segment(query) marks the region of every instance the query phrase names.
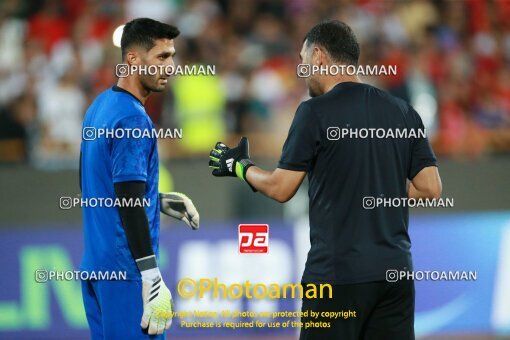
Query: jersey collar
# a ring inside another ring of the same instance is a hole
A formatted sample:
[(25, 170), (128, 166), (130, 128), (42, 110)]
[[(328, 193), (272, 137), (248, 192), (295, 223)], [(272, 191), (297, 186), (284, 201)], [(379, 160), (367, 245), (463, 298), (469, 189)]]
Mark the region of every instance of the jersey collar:
[(112, 88), (113, 91), (118, 92), (123, 92), (130, 95), (131, 96), (135, 99), (143, 106), (144, 106), (142, 102), (134, 95), (130, 92), (122, 88), (117, 85), (114, 85)]

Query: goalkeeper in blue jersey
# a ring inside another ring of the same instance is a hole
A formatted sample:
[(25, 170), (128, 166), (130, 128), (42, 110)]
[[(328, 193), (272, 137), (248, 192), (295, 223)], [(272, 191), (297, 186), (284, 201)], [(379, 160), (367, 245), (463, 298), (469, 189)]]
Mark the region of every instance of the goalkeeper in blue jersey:
[[(88, 321), (93, 339), (127, 339), (164, 338), (163, 332), (171, 326), (173, 303), (171, 293), (165, 284), (158, 267), (158, 251), (160, 220), (159, 211), (182, 220), (194, 229), (198, 228), (199, 216), (190, 199), (179, 193), (158, 194), (158, 156), (156, 134), (144, 134), (140, 139), (128, 133), (134, 129), (153, 130), (154, 126), (144, 108), (144, 103), (152, 92), (164, 91), (169, 76), (166, 72), (155, 74), (145, 74), (141, 72), (129, 72), (137, 67), (142, 71), (150, 65), (156, 65), (162, 71), (174, 66), (173, 58), (175, 54), (174, 39), (180, 34), (177, 28), (151, 19), (139, 18), (126, 24), (123, 31), (121, 45), (124, 68), (117, 84), (99, 95), (87, 110), (84, 120), (80, 164), (80, 182), (83, 198), (111, 198), (121, 202), (150, 202), (145, 206), (138, 204), (125, 204), (121, 207), (83, 207), (83, 213), (85, 241), (84, 254), (81, 266), (81, 271), (126, 271), (126, 281), (87, 280), (82, 282), (83, 300)], [(99, 130), (108, 132), (100, 135)]]

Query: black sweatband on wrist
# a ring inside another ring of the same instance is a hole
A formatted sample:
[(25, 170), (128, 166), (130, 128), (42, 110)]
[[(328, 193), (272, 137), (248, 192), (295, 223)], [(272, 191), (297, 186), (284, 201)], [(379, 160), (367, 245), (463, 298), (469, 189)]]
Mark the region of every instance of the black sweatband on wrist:
[(249, 159), (245, 159), (241, 160), (241, 165), (242, 163), (244, 167), (243, 170), (243, 177), (245, 182), (249, 185), (253, 192), (258, 192), (258, 190), (253, 187), (248, 181), (246, 177), (246, 175), (247, 171), (250, 167), (256, 165)]
[(143, 257), (145, 258), (136, 259), (136, 263), (139, 270), (141, 272), (145, 270), (147, 270), (152, 269), (157, 267), (157, 264), (155, 255), (150, 255), (152, 256)]

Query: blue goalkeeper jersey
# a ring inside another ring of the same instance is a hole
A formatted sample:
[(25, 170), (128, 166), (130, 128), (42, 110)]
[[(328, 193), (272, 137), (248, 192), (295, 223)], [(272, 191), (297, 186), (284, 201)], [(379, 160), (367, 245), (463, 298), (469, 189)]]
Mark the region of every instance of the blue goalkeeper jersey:
[(118, 208), (115, 203), (114, 183), (130, 181), (146, 181), (145, 202), (135, 202), (143, 203), (148, 219), (153, 250), (158, 258), (159, 231), (160, 227), (158, 187), (158, 157), (156, 134), (144, 133), (153, 131), (154, 127), (141, 102), (132, 94), (117, 86), (113, 86), (99, 95), (88, 109), (84, 117), (80, 165), (80, 181), (82, 192), (82, 200), (93, 198), (98, 202), (102, 200), (104, 204), (82, 206), (84, 226), (84, 254), (80, 269), (84, 271), (125, 271), (128, 280), (140, 280), (140, 274), (130, 251)]

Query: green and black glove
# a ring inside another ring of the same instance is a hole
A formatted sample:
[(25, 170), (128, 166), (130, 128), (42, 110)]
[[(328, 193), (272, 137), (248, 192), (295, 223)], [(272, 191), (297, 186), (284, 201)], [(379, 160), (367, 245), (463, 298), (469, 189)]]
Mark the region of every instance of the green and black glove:
[[(224, 176), (238, 177), (245, 181), (246, 181), (246, 173), (249, 167), (253, 166), (254, 164), (249, 158), (249, 143), (247, 137), (242, 137), (237, 147), (231, 149), (221, 142), (216, 143), (215, 148), (210, 153), (209, 167), (213, 169), (212, 174), (217, 177), (226, 177)], [(253, 191), (256, 191), (248, 182)]]

